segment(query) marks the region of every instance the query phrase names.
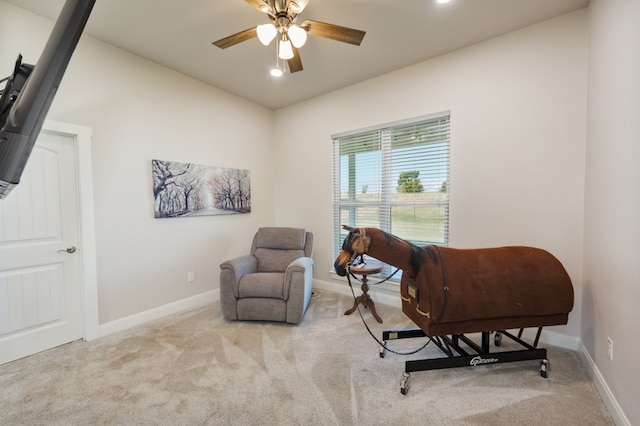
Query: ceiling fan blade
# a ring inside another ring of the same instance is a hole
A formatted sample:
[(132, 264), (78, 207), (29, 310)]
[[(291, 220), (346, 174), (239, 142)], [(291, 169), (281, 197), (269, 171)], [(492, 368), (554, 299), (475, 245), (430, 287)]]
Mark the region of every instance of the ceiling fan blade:
[(307, 32), (311, 35), (330, 39), (355, 45), (360, 45), (366, 33), (365, 31), (358, 30), (327, 23), (311, 20), (306, 20), (300, 25), (304, 28), (308, 28)]
[(251, 28), (229, 36), (216, 41), (211, 43), (222, 49), (225, 49), (252, 38), (257, 37), (256, 27)]
[(298, 49), (292, 46), (292, 49), (294, 54), (293, 58), (287, 60), (288, 65), (289, 67), (290, 73), (294, 73), (303, 70), (303, 68), (301, 60)]

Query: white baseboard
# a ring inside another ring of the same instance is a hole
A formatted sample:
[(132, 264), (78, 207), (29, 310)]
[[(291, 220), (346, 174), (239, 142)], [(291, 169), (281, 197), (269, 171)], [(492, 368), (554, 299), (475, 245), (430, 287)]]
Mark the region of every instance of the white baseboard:
[[(351, 290), (345, 281), (344, 283), (332, 282), (317, 280), (314, 279), (313, 284), (315, 289), (325, 290), (345, 295), (352, 296)], [(371, 289), (369, 293), (374, 302), (383, 304), (401, 309), (401, 300), (399, 296), (388, 294)], [(357, 297), (361, 292), (359, 283), (357, 286), (354, 286), (354, 290)]]
[(161, 306), (129, 316), (100, 325), (100, 337), (129, 329), (164, 317), (170, 315), (198, 308), (205, 305), (219, 300), (219, 289), (216, 289)]
[(578, 346), (578, 352), (585, 362), (590, 377), (608, 410), (608, 411), (616, 425), (631, 426), (631, 423), (624, 413), (596, 365), (592, 358), (582, 343), (581, 341)]
[(575, 336), (571, 336), (543, 329), (540, 339), (541, 343), (566, 349), (577, 351), (580, 343), (580, 339)]
[(324, 290), (345, 295), (351, 296), (352, 294), (350, 289), (346, 284), (342, 284), (320, 280), (314, 279), (313, 282), (313, 288), (319, 290)]

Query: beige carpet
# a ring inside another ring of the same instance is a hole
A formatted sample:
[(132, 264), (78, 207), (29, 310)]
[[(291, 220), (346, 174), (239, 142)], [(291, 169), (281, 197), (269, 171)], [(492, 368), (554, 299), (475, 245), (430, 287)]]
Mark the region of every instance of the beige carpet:
[[(412, 373), (408, 395), (401, 395), (399, 385), (405, 357), (389, 354), (380, 359), (377, 345), (367, 333), (358, 315), (344, 316), (343, 312), (352, 305), (352, 298), (328, 292), (315, 296), (303, 322), (296, 326), (268, 323), (223, 321), (219, 304), (178, 315), (89, 343), (80, 341), (0, 366), (0, 425), (42, 424), (91, 425), (113, 424), (194, 425), (505, 425), (613, 425), (594, 386), (588, 379), (577, 353), (549, 347), (550, 373), (548, 380), (539, 376), (539, 361), (533, 361)], [(378, 311), (386, 324), (368, 323), (378, 336), (382, 330), (404, 328), (413, 326), (398, 309), (379, 304)], [(405, 350), (419, 346), (424, 340), (393, 341), (395, 348)], [(430, 344), (416, 359), (442, 355)], [(371, 313), (364, 311), (364, 317), (371, 320)]]

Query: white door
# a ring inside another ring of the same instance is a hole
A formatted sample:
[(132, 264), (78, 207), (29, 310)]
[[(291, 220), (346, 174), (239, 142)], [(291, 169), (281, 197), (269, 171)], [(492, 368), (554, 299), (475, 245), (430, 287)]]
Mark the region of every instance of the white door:
[(73, 136), (43, 132), (36, 143), (20, 182), (4, 200), (0, 200), (0, 364), (69, 342), (83, 337), (83, 325), (82, 276), (80, 250), (78, 204), (78, 184), (76, 177), (75, 141)]

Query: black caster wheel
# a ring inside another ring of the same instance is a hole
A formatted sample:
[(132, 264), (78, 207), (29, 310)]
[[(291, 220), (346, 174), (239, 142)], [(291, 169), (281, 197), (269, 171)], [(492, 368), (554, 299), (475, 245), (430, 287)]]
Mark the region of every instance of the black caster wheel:
[(410, 376), (410, 374), (406, 372), (403, 372), (401, 381), (400, 386), (400, 390), (402, 395), (406, 395), (408, 393), (409, 387), (409, 383), (408, 383)]
[(540, 373), (541, 377), (546, 378), (548, 378), (549, 372), (549, 361), (546, 359), (545, 359), (541, 362), (540, 369)]
[(501, 346), (502, 339), (502, 335), (500, 332), (496, 332), (495, 336), (494, 337), (494, 342), (495, 346)]

